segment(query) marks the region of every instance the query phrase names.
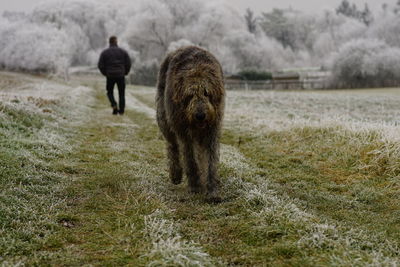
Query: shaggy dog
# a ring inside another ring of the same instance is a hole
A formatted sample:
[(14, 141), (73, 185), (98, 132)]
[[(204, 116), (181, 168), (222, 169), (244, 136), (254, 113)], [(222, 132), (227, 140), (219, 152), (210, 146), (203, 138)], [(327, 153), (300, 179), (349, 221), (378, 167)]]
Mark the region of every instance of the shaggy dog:
[(219, 180), (217, 174), (217, 166), (219, 159), (219, 140), (224, 107), (224, 98), (225, 94), (222, 68), (214, 56), (205, 50), (194, 46), (188, 46), (180, 49), (168, 55), (161, 65), (158, 80), (156, 100), (157, 110), (157, 120), (159, 127), (167, 142), (167, 147), (169, 162), (170, 180), (175, 184), (182, 183), (182, 166), (180, 160), (182, 154), (190, 191), (194, 193), (199, 193), (206, 187), (208, 200), (216, 202), (220, 201), (219, 192)]

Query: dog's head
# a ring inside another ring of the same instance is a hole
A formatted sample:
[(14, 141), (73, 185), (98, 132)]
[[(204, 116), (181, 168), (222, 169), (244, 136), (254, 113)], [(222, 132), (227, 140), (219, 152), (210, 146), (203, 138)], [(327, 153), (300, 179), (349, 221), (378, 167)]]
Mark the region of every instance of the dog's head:
[(202, 129), (214, 125), (216, 121), (220, 120), (222, 115), (224, 91), (222, 79), (215, 78), (215, 74), (212, 69), (205, 72), (204, 69), (198, 69), (196, 70), (192, 70), (180, 79), (180, 83), (173, 97), (173, 101), (177, 104), (180, 105), (184, 112), (182, 119), (188, 122), (188, 124), (194, 127)]
[(186, 94), (184, 98), (185, 110), (185, 114), (186, 118), (190, 125), (193, 125), (199, 128), (204, 128), (208, 125), (212, 125), (216, 119), (217, 114), (218, 105), (213, 99), (212, 89), (205, 85), (200, 83), (196, 83), (198, 84), (194, 84), (186, 90)]

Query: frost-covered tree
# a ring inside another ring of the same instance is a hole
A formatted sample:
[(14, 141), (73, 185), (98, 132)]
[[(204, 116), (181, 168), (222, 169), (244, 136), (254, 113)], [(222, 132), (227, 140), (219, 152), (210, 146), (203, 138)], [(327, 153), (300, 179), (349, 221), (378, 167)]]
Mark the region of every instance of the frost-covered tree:
[(226, 3), (215, 1), (205, 1), (204, 9), (197, 21), (193, 21), (193, 23), (186, 28), (186, 38), (192, 41), (194, 44), (202, 46), (213, 51), (219, 48), (221, 40), (226, 36), (238, 30), (245, 30), (242, 19), (239, 14)]
[(389, 14), (384, 14), (375, 21), (367, 31), (367, 37), (383, 40), (388, 44), (392, 46), (400, 47), (400, 16), (392, 13), (387, 13)]
[(383, 49), (376, 53), (371, 55), (367, 60), (366, 66), (366, 71), (375, 77), (375, 82), (374, 86), (398, 86), (400, 83), (400, 48), (388, 47)]
[(393, 8), (393, 12), (396, 14), (400, 13), (400, 0), (398, 0), (396, 3), (395, 7)]
[(129, 40), (129, 44), (136, 50), (140, 51), (143, 58), (160, 58), (166, 53), (171, 42), (186, 38), (185, 34), (188, 30), (188, 28), (194, 21), (198, 20), (204, 8), (204, 4), (200, 2), (192, 0), (183, 1), (183, 0), (154, 0), (147, 1), (142, 4), (134, 15), (132, 19), (128, 22), (132, 27), (127, 28), (123, 35)]
[(6, 25), (2, 24), (0, 31), (1, 40), (0, 41), (0, 65), (8, 69), (15, 70), (20, 70), (38, 72), (54, 72), (64, 74), (70, 63), (70, 60), (73, 53), (72, 47), (69, 36), (65, 32), (50, 25), (25, 24), (17, 22)]
[(374, 20), (373, 15), (369, 8), (368, 4), (366, 3), (363, 10), (359, 10), (355, 4), (351, 4), (348, 0), (343, 0), (336, 10), (336, 13), (339, 14), (343, 15), (347, 17), (356, 19), (362, 22), (366, 25), (369, 26), (372, 22)]
[(110, 35), (117, 35), (122, 29), (122, 27), (118, 28), (116, 24), (118, 17), (115, 7), (93, 1), (72, 0), (67, 2), (60, 1), (44, 3), (36, 7), (30, 17), (30, 21), (37, 24), (52, 24), (57, 28), (66, 31), (74, 42), (74, 49), (76, 52), (72, 60), (73, 65), (91, 63), (86, 56), (90, 51), (99, 51), (107, 45), (107, 40)]
[(388, 10), (388, 4), (387, 3), (383, 3), (381, 7), (382, 7), (382, 10), (384, 14), (386, 14)]
[[(5, 12), (0, 18), (0, 68), (34, 71), (64, 72), (72, 65), (95, 65), (102, 50), (108, 45), (107, 40), (110, 35), (118, 35), (121, 46), (127, 49), (134, 61), (134, 74), (142, 76), (141, 83), (154, 82), (159, 64), (167, 53), (182, 46), (191, 44), (203, 47), (211, 51), (221, 62), (224, 70), (228, 74), (247, 69), (257, 69), (262, 71), (277, 70), (282, 68), (314, 66), (335, 67), (335, 77), (342, 77), (339, 70), (344, 69), (359, 55), (371, 49), (375, 53), (362, 57), (365, 67), (354, 64), (352, 79), (345, 78), (343, 82), (354, 81), (354, 77), (362, 77), (363, 82), (368, 77), (374, 77), (374, 81), (383, 81), (375, 77), (383, 77), (387, 80), (396, 80), (398, 47), (400, 49), (400, 17), (394, 13), (395, 5), (387, 6), (385, 10), (373, 15), (367, 4), (362, 10), (347, 0), (342, 1), (338, 9), (311, 15), (290, 9), (275, 9), (256, 18), (251, 10), (247, 10), (244, 17), (231, 7), (229, 1), (197, 0), (142, 0), (128, 3), (122, 8), (106, 0), (102, 1), (88, 0), (76, 0), (66, 1), (58, 0), (39, 5), (30, 13)], [(382, 41), (385, 45), (376, 45), (377, 40)], [(361, 70), (364, 76), (353, 74)], [(360, 49), (356, 50), (356, 44), (360, 44)]]
[(160, 0), (152, 0), (144, 3), (138, 9), (129, 22), (130, 27), (126, 29), (123, 35), (131, 47), (140, 53), (140, 57), (143, 61), (155, 59), (160, 62), (168, 51), (183, 39), (192, 44), (204, 47), (210, 50), (218, 56), (227, 54), (228, 47), (221, 46), (221, 40), (232, 32), (237, 30), (246, 29), (239, 15), (227, 5), (219, 2), (209, 1), (201, 2), (193, 0), (176, 0), (172, 1)]
[(291, 31), (293, 35), (293, 45), (292, 45), (295, 49), (300, 51), (304, 50), (311, 51), (312, 49), (318, 34), (317, 29), (317, 22), (314, 15), (310, 15), (304, 14), (297, 12), (290, 12), (287, 16), (289, 23), (291, 26)]
[(26, 14), (22, 12), (8, 11), (4, 11), (1, 17), (3, 18), (1, 19), (7, 19), (9, 21), (16, 22), (14, 21), (19, 21), (23, 20), (27, 18)]
[(274, 38), (282, 44), (285, 48), (288, 47), (295, 49), (295, 35), (293, 31), (293, 28), (288, 19), (286, 15), (286, 11), (282, 9), (273, 9), (273, 11), (268, 13), (262, 13), (261, 21), (260, 24), (265, 33), (270, 37)]
[[(26, 51), (30, 51), (30, 57), (33, 59), (39, 58), (41, 60), (32, 60), (31, 65), (22, 65), (20, 60), (16, 60), (12, 62), (7, 59), (11, 58), (4, 53), (0, 59), (3, 66), (9, 68), (15, 68), (33, 71), (36, 70), (41, 71), (45, 70), (50, 71), (61, 68), (67, 69), (71, 65), (86, 65), (95, 64), (102, 49), (106, 47), (109, 35), (118, 35), (122, 30), (126, 28), (125, 17), (112, 6), (94, 1), (73, 0), (68, 2), (60, 1), (50, 2), (39, 5), (32, 12), (25, 15), (18, 13), (6, 13), (2, 16), (4, 20), (19, 26), (14, 28), (10, 35), (16, 37), (8, 43), (0, 42), (0, 53), (9, 49), (14, 46), (14, 53), (21, 56), (26, 54)], [(18, 39), (28, 35), (25, 29), (32, 29), (30, 38), (34, 39), (30, 46), (25, 48), (24, 45), (29, 45), (23, 40)], [(57, 50), (57, 60), (52, 61), (55, 67), (50, 67), (50, 61), (54, 60), (49, 56), (43, 56), (47, 48), (50, 55)], [(7, 31), (7, 23), (0, 23), (0, 31)], [(128, 51), (134, 57), (135, 51), (127, 47)], [(44, 69), (42, 62), (46, 60), (49, 60)], [(6, 66), (3, 62), (7, 62)]]
[(342, 45), (349, 41), (356, 39), (364, 38), (367, 27), (362, 23), (357, 20), (333, 13), (334, 12), (325, 12), (324, 16), (317, 17), (316, 26), (316, 36), (311, 53), (318, 63), (324, 66), (330, 65), (331, 55), (339, 51)]
[(360, 12), (358, 10), (356, 5), (355, 4), (351, 4), (348, 0), (342, 0), (342, 1), (338, 7), (336, 8), (336, 12), (337, 14), (341, 14), (347, 17), (350, 17), (358, 19), (359, 17)]
[(257, 19), (254, 15), (254, 12), (249, 8), (247, 8), (244, 17), (248, 31), (251, 33), (255, 33), (256, 32), (257, 24)]
[(333, 70), (333, 83), (338, 86), (343, 87), (361, 87), (386, 86), (394, 83), (400, 81), (400, 48), (389, 47), (385, 42), (371, 39), (357, 39), (349, 42), (342, 46), (333, 61), (332, 72)]
[(260, 24), (266, 35), (275, 39), (281, 43), (286, 48), (288, 47), (295, 51), (307, 50), (311, 50), (317, 34), (315, 16), (309, 15), (290, 9), (285, 10), (279, 9), (275, 9), (269, 13), (263, 13), (260, 19)]
[(368, 4), (365, 4), (364, 10), (360, 13), (360, 18), (363, 23), (367, 26), (370, 26), (374, 19), (373, 15), (369, 8)]
[(237, 31), (230, 34), (224, 38), (222, 43), (229, 49), (229, 55), (230, 61), (227, 65), (230, 67), (229, 72), (237, 72), (241, 70), (257, 69), (262, 70), (272, 70), (284, 66), (285, 57), (288, 57), (291, 52), (290, 50), (286, 50), (276, 41), (269, 38), (264, 35), (256, 36), (246, 31), (240, 30), (242, 31)]

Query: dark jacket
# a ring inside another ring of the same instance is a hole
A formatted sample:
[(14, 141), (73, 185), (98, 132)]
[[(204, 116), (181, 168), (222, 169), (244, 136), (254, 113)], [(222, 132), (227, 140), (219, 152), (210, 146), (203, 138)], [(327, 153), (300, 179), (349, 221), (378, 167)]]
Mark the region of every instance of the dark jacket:
[(103, 75), (110, 78), (114, 78), (123, 77), (129, 73), (131, 66), (131, 60), (128, 54), (124, 49), (120, 48), (116, 45), (110, 45), (110, 47), (106, 49), (101, 53), (100, 58), (98, 64), (99, 69)]

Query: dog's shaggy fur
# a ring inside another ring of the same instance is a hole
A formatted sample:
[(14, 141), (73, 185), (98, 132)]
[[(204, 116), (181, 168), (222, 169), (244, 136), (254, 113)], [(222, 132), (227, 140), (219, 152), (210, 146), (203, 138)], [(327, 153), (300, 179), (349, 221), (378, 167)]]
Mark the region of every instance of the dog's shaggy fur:
[(214, 56), (205, 50), (194, 46), (189, 46), (178, 50), (168, 55), (161, 65), (158, 80), (156, 101), (157, 109), (157, 121), (160, 129), (167, 141), (170, 175), (171, 180), (175, 185), (182, 182), (182, 169), (180, 161), (180, 152), (183, 156), (185, 169), (189, 184), (190, 191), (196, 193), (202, 191), (204, 185), (207, 190), (208, 198), (212, 201), (219, 201), (219, 180), (217, 174), (217, 166), (219, 159), (219, 141), (221, 125), (223, 115), (225, 94), (222, 69), (219, 63)]

